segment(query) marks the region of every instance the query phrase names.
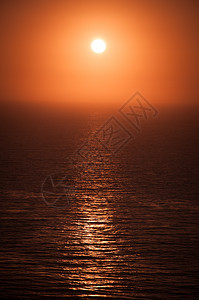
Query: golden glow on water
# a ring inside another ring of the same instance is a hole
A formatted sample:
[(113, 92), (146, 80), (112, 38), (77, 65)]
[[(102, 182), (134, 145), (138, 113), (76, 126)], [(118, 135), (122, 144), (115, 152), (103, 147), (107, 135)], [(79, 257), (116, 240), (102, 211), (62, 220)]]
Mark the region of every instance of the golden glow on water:
[[(129, 260), (129, 256), (122, 255), (120, 243), (122, 243), (123, 238), (119, 235), (117, 241), (117, 233), (118, 235), (117, 224), (114, 220), (118, 210), (113, 205), (115, 196), (111, 187), (112, 175), (110, 172), (111, 169), (106, 164), (106, 171), (100, 164), (96, 164), (93, 160), (94, 165), (90, 166), (87, 165), (86, 176), (82, 178), (81, 172), (86, 171), (81, 167), (81, 171), (76, 179), (76, 188), (77, 216), (72, 225), (73, 230), (71, 231), (66, 227), (63, 231), (63, 236), (66, 229), (67, 239), (72, 240), (72, 246), (71, 244), (65, 246), (64, 260), (65, 264), (62, 275), (66, 274), (68, 280), (75, 285), (71, 287), (74, 291), (81, 290), (85, 293), (92, 292), (92, 296), (100, 296), (102, 290), (107, 289), (112, 290), (112, 287), (115, 286), (115, 295), (119, 292), (118, 280), (122, 280), (120, 273), (124, 265), (126, 264), (125, 259)], [(103, 188), (103, 192), (96, 193), (100, 181)], [(74, 264), (76, 270), (71, 272), (71, 269)], [(92, 174), (96, 175), (94, 177), (90, 176)], [(68, 257), (70, 255), (70, 261)]]
[[(117, 252), (117, 248), (115, 245), (115, 240), (113, 236), (115, 230), (112, 222), (113, 212), (106, 198), (100, 198), (96, 196), (84, 197), (81, 193), (79, 196), (81, 205), (78, 209), (79, 218), (75, 225), (76, 230), (74, 234), (76, 237), (74, 241), (74, 248), (77, 248), (73, 255), (74, 255), (73, 264), (77, 264), (77, 272), (73, 273), (72, 272), (68, 275), (72, 283), (75, 279), (80, 285), (84, 285), (80, 289), (87, 291), (92, 291), (97, 293), (98, 289), (108, 286), (115, 281), (109, 279), (105, 280), (103, 274), (106, 270), (111, 268), (110, 263), (114, 264), (114, 260), (110, 254), (114, 251), (115, 255)], [(68, 273), (69, 269), (65, 267), (64, 271)], [(74, 259), (78, 254), (78, 260)], [(74, 287), (74, 291), (80, 288)], [(111, 194), (109, 194), (109, 198), (111, 198)]]

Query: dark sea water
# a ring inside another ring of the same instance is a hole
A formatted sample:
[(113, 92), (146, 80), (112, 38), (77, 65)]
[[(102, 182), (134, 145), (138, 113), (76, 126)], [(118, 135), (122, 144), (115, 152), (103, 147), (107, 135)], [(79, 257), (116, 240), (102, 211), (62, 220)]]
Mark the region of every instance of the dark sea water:
[[(76, 126), (78, 135), (69, 134), (71, 127), (60, 118), (55, 120), (38, 117), (33, 123), (30, 118), (7, 116), (3, 121), (1, 175), (2, 188), (1, 195), (1, 243), (0, 292), (2, 298), (17, 299), (60, 299), (64, 298), (77, 299), (198, 299), (199, 295), (199, 220), (198, 181), (199, 176), (198, 157), (198, 113), (194, 111), (174, 111), (162, 109), (157, 117), (144, 123), (140, 133), (135, 134), (135, 140), (131, 141), (120, 151), (114, 155), (109, 152), (91, 136), (91, 132), (104, 122), (91, 115)], [(87, 142), (94, 151), (94, 155), (87, 158), (80, 157), (75, 153)], [(54, 190), (49, 181), (50, 173), (57, 184), (64, 177), (65, 189), (61, 186)], [(99, 161), (99, 153), (104, 158)]]

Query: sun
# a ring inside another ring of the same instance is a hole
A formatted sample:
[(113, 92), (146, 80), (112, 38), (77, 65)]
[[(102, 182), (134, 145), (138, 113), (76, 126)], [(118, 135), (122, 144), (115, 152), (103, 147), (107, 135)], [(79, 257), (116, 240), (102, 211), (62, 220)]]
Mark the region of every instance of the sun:
[(106, 44), (103, 40), (99, 39), (96, 39), (92, 41), (91, 46), (92, 51), (96, 53), (103, 53), (106, 49)]

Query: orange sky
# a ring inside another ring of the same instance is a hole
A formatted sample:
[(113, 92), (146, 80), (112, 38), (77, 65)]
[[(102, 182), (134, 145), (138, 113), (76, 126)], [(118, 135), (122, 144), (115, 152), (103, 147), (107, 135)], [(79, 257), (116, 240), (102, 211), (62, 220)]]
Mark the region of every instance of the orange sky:
[[(196, 1), (125, 1), (30, 1), (1, 1), (1, 25), (2, 31), (1, 52), (1, 92), (0, 99), (17, 99), (39, 101), (60, 101), (81, 103), (96, 102), (125, 102), (137, 89), (155, 103), (196, 103), (199, 95), (197, 86), (198, 72), (198, 23), (197, 18), (198, 10)], [(107, 51), (101, 55), (94, 54), (89, 47), (92, 39), (102, 37), (107, 42)]]

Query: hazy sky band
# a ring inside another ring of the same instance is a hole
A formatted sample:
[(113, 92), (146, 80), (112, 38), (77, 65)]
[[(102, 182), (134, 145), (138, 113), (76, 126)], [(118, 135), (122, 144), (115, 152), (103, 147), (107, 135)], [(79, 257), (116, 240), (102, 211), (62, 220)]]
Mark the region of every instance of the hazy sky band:
[[(56, 101), (102, 101), (123, 101), (127, 98), (136, 90), (140, 90), (150, 98), (157, 102), (164, 103), (172, 102), (181, 103), (191, 102), (196, 103), (198, 96), (197, 80), (198, 76), (197, 58), (198, 36), (197, 5), (196, 1), (188, 1), (184, 3), (179, 1), (69, 1), (8, 1), (1, 1), (2, 42), (1, 69), (1, 98)], [(107, 50), (103, 55), (97, 56), (91, 51), (90, 44), (94, 38), (103, 38), (107, 44)]]

